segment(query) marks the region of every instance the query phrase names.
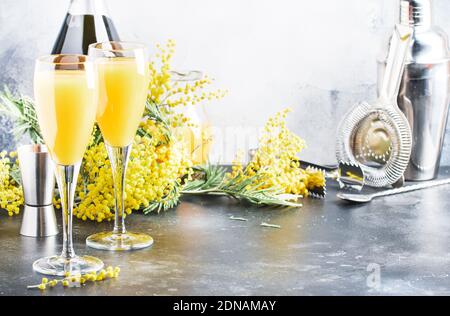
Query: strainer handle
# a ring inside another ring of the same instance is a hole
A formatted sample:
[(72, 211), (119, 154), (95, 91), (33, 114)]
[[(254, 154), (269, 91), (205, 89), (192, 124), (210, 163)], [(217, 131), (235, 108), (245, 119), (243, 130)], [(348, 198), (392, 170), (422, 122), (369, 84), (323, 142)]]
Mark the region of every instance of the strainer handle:
[(409, 192), (424, 189), (443, 185), (450, 184), (450, 177), (449, 179), (435, 180), (407, 186), (400, 188), (389, 190), (383, 191), (373, 194), (373, 197), (380, 197), (392, 195)]
[(397, 24), (393, 35), (390, 42), (390, 46), (385, 73), (384, 74), (382, 87), (380, 93), (380, 98), (389, 101), (393, 101), (390, 103), (396, 104), (396, 102), (403, 73), (407, 50), (411, 41), (411, 28), (404, 25)]

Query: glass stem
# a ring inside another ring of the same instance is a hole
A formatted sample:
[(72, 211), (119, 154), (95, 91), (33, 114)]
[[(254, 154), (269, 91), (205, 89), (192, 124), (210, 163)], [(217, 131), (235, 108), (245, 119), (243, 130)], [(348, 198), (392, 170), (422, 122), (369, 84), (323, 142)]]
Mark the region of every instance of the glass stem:
[(132, 145), (131, 144), (127, 146), (123, 147), (115, 147), (105, 144), (108, 152), (109, 159), (111, 163), (112, 170), (113, 176), (116, 209), (115, 210), (115, 221), (113, 233), (116, 234), (126, 234), (124, 208), (124, 197), (125, 183), (126, 171)]
[(74, 196), (77, 183), (77, 179), (79, 174), (81, 162), (77, 164), (69, 166), (57, 165), (55, 169), (55, 174), (60, 194), (63, 219), (63, 248), (61, 256), (66, 259), (71, 259), (76, 256), (73, 247), (72, 229), (73, 217), (73, 210)]

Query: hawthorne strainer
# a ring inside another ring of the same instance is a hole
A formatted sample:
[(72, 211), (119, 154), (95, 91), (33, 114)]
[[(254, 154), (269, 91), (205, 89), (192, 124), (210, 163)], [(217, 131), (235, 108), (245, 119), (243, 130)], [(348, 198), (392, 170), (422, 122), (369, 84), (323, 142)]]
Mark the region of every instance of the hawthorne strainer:
[(397, 182), (403, 175), (407, 167), (410, 157), (412, 144), (410, 127), (406, 118), (398, 107), (397, 98), (404, 68), (406, 54), (411, 38), (411, 28), (398, 24), (391, 40), (385, 75), (379, 99), (373, 103), (363, 102), (353, 107), (341, 123), (338, 130), (337, 148), (336, 152), (338, 161), (360, 164), (365, 176), (365, 183), (370, 186), (379, 187), (389, 186)]

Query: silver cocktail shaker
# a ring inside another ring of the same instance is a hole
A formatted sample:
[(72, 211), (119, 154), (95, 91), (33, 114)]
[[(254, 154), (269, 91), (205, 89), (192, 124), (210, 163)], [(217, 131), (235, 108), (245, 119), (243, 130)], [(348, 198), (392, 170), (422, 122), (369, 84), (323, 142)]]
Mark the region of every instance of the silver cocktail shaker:
[[(442, 30), (432, 24), (431, 0), (400, 0), (400, 24), (407, 25), (413, 28), (412, 40), (406, 59), (406, 65), (398, 97), (398, 105), (408, 119), (412, 131), (413, 145), (409, 165), (405, 173), (405, 180), (420, 181), (433, 179), (437, 177), (445, 133), (450, 97), (450, 66), (448, 50), (448, 37)], [(378, 63), (378, 90), (382, 85), (383, 76), (387, 61), (382, 58)]]

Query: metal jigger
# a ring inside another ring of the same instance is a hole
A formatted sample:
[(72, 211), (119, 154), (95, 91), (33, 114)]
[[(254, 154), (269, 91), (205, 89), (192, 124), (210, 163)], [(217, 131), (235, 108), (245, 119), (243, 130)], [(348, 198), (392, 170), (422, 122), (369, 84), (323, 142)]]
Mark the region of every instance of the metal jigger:
[(21, 235), (31, 237), (44, 237), (53, 236), (58, 234), (58, 228), (53, 203), (53, 195), (55, 186), (54, 169), (54, 165), (45, 145), (26, 145), (18, 148), (18, 156), (20, 167), (24, 197), (25, 202), (22, 223), (20, 233)]

